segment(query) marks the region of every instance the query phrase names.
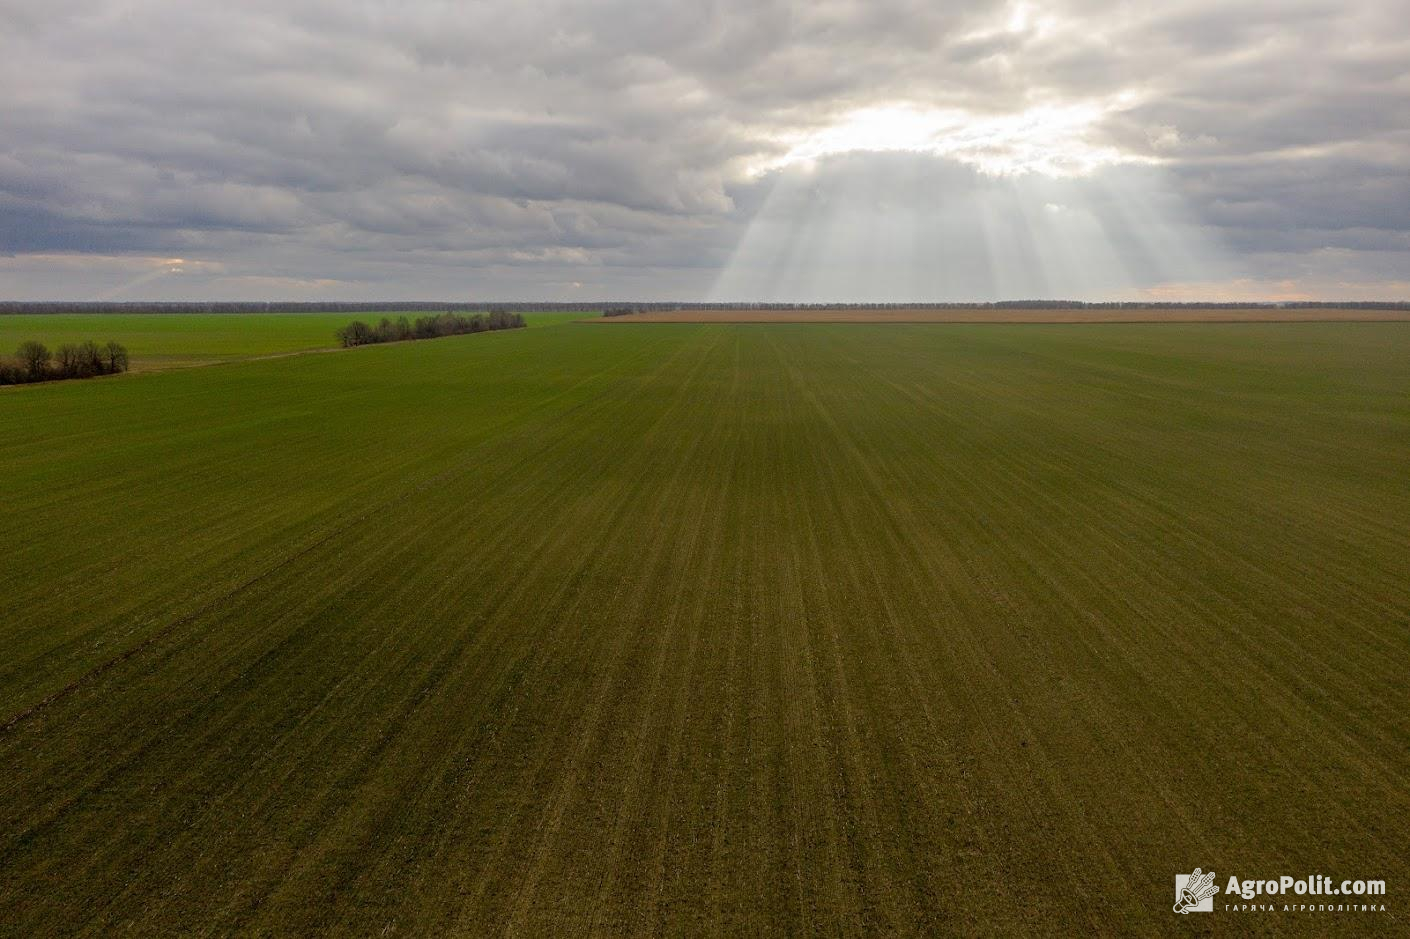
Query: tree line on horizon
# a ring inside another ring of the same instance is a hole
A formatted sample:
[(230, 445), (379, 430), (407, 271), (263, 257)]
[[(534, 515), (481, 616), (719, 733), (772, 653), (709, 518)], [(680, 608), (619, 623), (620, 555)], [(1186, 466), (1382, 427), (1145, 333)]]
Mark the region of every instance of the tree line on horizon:
[(403, 315), (394, 320), (384, 316), (375, 326), (356, 320), (336, 331), (336, 336), (343, 347), (349, 347), (390, 342), (437, 338), (446, 336), (526, 327), (526, 323), (521, 313), (493, 310), (487, 313), (468, 315), (446, 312), (431, 316), (418, 317), (413, 321)]
[(317, 313), (428, 313), (458, 311), (488, 311), (499, 307), (483, 303), (436, 301), (402, 301), (389, 300), (348, 302), (332, 301), (0, 301), (0, 315), (71, 314), (168, 314), (172, 315), (215, 314)]
[(124, 372), (129, 369), (130, 362), (128, 350), (121, 344), (111, 340), (102, 346), (91, 340), (78, 343), (65, 343), (53, 351), (39, 341), (29, 340), (20, 344), (12, 362), (0, 360), (0, 385), (9, 385), (68, 379), (87, 378)]

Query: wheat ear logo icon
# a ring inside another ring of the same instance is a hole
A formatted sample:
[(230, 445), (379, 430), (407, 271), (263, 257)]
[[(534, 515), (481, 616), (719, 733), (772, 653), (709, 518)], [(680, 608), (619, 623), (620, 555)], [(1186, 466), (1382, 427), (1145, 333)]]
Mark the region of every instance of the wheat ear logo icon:
[(1198, 910), (1201, 904), (1215, 894), (1219, 889), (1213, 885), (1214, 872), (1202, 873), (1201, 868), (1196, 868), (1183, 886), (1178, 886), (1176, 901), (1172, 911), (1183, 915)]

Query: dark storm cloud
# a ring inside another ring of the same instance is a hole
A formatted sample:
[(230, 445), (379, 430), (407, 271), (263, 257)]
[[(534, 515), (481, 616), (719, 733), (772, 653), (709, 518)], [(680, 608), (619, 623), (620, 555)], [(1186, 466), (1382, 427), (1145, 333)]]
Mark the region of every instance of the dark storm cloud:
[[(187, 259), (169, 278), (143, 278), (140, 295), (516, 296), (705, 296), (780, 180), (798, 169), (750, 173), (859, 108), (900, 105), (990, 117), (1066, 103), (1106, 102), (1090, 141), (1135, 158), (1159, 158), (1161, 184), (1181, 200), (1188, 222), (1231, 251), (1243, 276), (1330, 284), (1396, 282), (1410, 224), (1410, 4), (1287, 2), (1236, 9), (1227, 4), (976, 3), (961, 8), (919, 0), (662, 4), (653, 0), (404, 3), (0, 0), (0, 255), (0, 290), (12, 295), (61, 296), (110, 290), (164, 256)], [(943, 157), (931, 157), (929, 184), (993, 194), (992, 181)], [(1094, 184), (1081, 193), (1101, 230), (1114, 237), (1132, 225)], [(851, 154), (839, 181), (890, 172), (894, 159)], [(75, 278), (72, 253), (104, 258), (92, 279)]]

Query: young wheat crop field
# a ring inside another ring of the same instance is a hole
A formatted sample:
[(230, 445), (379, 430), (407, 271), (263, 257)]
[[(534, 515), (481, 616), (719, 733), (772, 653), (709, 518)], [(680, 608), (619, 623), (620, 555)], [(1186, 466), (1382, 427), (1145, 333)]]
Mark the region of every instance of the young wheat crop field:
[[(656, 935), (1175, 932), (1170, 878), (1193, 867), (1383, 877), (1403, 899), (1410, 876), (1410, 324), (572, 324), (294, 356), (256, 357), (329, 345), (344, 317), (158, 317), (149, 347), (100, 321), (72, 327), (167, 362), (244, 361), (0, 390), (0, 934)], [(1279, 929), (1323, 933), (1325, 921), (1291, 918)]]

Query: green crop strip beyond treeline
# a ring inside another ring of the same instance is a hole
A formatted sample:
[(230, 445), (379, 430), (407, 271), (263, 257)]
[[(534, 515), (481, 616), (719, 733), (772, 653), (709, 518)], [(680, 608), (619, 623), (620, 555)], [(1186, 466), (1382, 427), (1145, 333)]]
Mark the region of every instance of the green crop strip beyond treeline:
[[(0, 392), (0, 934), (383, 934), (1159, 934), (1170, 929), (1173, 875), (1192, 870), (1385, 878), (1402, 924), (1410, 857), (1410, 325), (1099, 326), (625, 325), (516, 330)], [(256, 316), (133, 324), (153, 341), (105, 329), (141, 356), (199, 360), (325, 346), (349, 316), (307, 315), (250, 330)], [(1326, 921), (1289, 916), (1278, 929), (1320, 935)]]

